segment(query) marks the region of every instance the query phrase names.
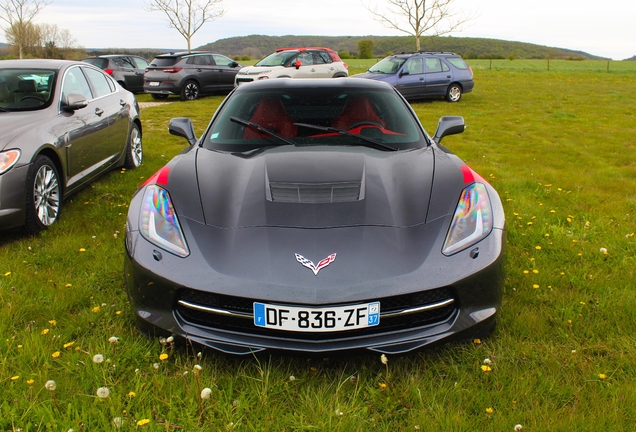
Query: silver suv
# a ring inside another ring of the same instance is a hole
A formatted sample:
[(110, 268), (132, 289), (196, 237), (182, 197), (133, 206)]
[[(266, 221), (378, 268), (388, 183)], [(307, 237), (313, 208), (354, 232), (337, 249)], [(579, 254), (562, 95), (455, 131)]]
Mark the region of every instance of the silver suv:
[(222, 93), (227, 93), (233, 89), (235, 76), (241, 67), (239, 63), (223, 55), (207, 52), (179, 52), (160, 55), (154, 58), (145, 71), (144, 80), (144, 91), (151, 94), (154, 99), (165, 99), (170, 95), (179, 95), (182, 100), (193, 100), (203, 95)]

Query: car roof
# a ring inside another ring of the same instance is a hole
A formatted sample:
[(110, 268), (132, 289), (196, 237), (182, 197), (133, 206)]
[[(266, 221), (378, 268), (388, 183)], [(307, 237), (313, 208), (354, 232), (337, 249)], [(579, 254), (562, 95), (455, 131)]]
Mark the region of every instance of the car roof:
[(71, 60), (49, 59), (13, 59), (11, 60), (2, 60), (0, 63), (0, 69), (19, 68), (30, 68), (53, 69), (59, 69), (73, 65), (79, 65), (84, 66), (89, 65), (88, 63)]
[(325, 51), (336, 52), (332, 49), (323, 47), (288, 47), (284, 48), (280, 48), (275, 51), (276, 52), (289, 51), (298, 51), (317, 50), (321, 50)]
[(272, 90), (296, 89), (305, 88), (360, 89), (365, 90), (396, 91), (393, 86), (385, 82), (381, 81), (352, 77), (338, 79), (328, 78), (306, 78), (265, 80), (255, 81), (245, 85), (240, 86), (235, 89), (233, 93), (254, 92)]
[(455, 53), (451, 52), (443, 52), (425, 51), (422, 51), (418, 52), (404, 52), (393, 54), (393, 56), (400, 57), (405, 56), (403, 57), (418, 56), (434, 56), (457, 57), (461, 57), (461, 56)]

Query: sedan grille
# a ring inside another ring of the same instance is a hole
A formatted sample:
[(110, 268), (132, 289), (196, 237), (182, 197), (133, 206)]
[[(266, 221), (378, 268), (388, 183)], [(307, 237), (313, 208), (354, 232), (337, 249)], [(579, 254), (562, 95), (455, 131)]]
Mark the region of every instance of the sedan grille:
[[(373, 334), (379, 334), (404, 329), (411, 329), (443, 323), (453, 316), (458, 308), (453, 289), (449, 287), (409, 294), (370, 300), (368, 301), (380, 301), (381, 309), (380, 325), (356, 330), (338, 332), (329, 334), (334, 338), (343, 338)], [(258, 327), (253, 324), (253, 303), (259, 300), (215, 294), (187, 289), (183, 289), (178, 292), (175, 308), (179, 319), (191, 325), (241, 332), (248, 335), (261, 334), (268, 335), (291, 336), (290, 332)], [(295, 332), (293, 338), (307, 340), (324, 338), (327, 333)], [(340, 304), (332, 306), (343, 306)]]

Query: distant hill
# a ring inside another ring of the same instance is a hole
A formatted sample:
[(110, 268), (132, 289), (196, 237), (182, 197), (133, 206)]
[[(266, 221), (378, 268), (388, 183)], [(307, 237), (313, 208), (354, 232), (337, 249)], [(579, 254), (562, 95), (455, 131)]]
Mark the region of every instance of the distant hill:
[[(322, 46), (331, 48), (339, 52), (343, 52), (355, 57), (358, 50), (358, 41), (365, 39), (370, 39), (374, 41), (374, 56), (383, 57), (389, 53), (410, 52), (414, 51), (414, 38), (406, 36), (395, 37), (375, 36), (296, 36), (292, 35), (282, 36), (250, 35), (250, 36), (226, 38), (202, 46), (196, 49), (213, 51), (233, 57), (248, 56), (252, 58), (261, 58), (279, 48), (284, 47), (295, 47)], [(422, 40), (422, 51), (449, 51), (458, 53), (467, 58), (506, 58), (529, 59), (556, 58), (589, 59), (604, 59), (584, 52), (520, 42), (481, 38), (435, 37)]]

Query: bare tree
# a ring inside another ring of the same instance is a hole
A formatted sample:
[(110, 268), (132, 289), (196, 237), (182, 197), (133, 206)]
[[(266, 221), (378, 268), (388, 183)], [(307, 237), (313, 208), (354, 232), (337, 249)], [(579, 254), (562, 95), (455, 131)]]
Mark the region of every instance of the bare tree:
[(453, 8), (453, 0), (386, 0), (387, 8), (379, 8), (370, 4), (366, 6), (372, 15), (373, 19), (381, 23), (386, 27), (394, 29), (415, 37), (416, 50), (421, 51), (421, 36), (431, 37), (444, 35), (460, 29), (469, 21), (474, 17), (456, 12)]
[(53, 0), (0, 0), (0, 20), (4, 21), (2, 27), (6, 32), (10, 32), (12, 41), (18, 48), (20, 58), (22, 58), (23, 50), (27, 39), (30, 38), (29, 31), (31, 22), (41, 9), (47, 5)]
[(169, 23), (169, 27), (176, 29), (187, 41), (187, 49), (191, 52), (191, 40), (194, 34), (207, 22), (212, 21), (224, 15), (225, 11), (222, 4), (222, 0), (149, 0), (147, 6), (147, 10), (153, 12), (163, 12), (166, 16)]

